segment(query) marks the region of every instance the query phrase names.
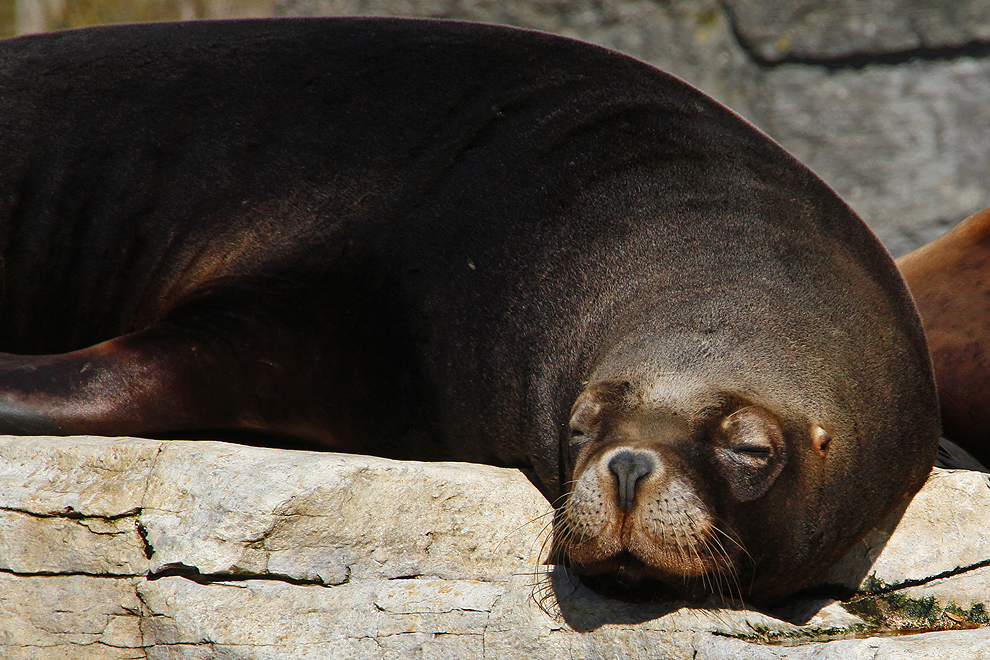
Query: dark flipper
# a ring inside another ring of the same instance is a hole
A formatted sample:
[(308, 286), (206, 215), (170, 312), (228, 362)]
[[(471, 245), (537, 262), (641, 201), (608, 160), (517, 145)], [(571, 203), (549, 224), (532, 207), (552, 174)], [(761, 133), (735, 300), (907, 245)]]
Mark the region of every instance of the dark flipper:
[[(267, 430), (313, 438), (315, 434), (299, 417), (287, 418), (280, 403), (296, 389), (280, 375), (286, 372), (274, 351), (260, 352), (224, 350), (216, 341), (203, 340), (162, 323), (139, 332), (119, 337), (81, 350), (58, 355), (25, 356), (0, 353), (0, 432), (16, 434), (45, 434), (146, 435), (186, 429), (246, 429)], [(235, 341), (230, 348), (244, 345)], [(254, 359), (243, 360), (245, 353)]]
[(955, 443), (943, 437), (940, 441), (935, 466), (940, 468), (949, 469), (961, 469), (985, 472), (990, 474), (990, 470), (982, 463)]
[[(148, 434), (192, 426), (229, 426), (237, 414), (227, 405), (207, 367), (210, 359), (195, 342), (176, 342), (156, 328), (110, 340), (85, 349), (58, 355), (27, 356), (0, 354), (0, 430), (7, 433), (52, 434), (99, 434), (103, 435)], [(205, 406), (202, 394), (210, 390), (210, 406)]]

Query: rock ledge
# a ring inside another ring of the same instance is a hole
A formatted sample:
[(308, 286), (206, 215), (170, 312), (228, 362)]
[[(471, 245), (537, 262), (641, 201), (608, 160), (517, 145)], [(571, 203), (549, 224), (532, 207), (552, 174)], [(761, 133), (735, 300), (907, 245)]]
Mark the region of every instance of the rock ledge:
[[(398, 462), (370, 457), (257, 448), (213, 442), (156, 441), (139, 439), (0, 437), (0, 657), (40, 660), (74, 658), (388, 658), (415, 655), (432, 658), (626, 657), (749, 658), (859, 657), (865, 651), (878, 658), (939, 656), (947, 649), (970, 656), (990, 650), (987, 622), (990, 539), (986, 533), (990, 486), (984, 473), (936, 471), (905, 512), (876, 530), (822, 581), (817, 594), (859, 591), (852, 603), (808, 599), (772, 615), (742, 608), (688, 607), (674, 603), (632, 604), (607, 599), (578, 584), (560, 568), (541, 566), (540, 553), (550, 519), (548, 503), (519, 471), (467, 464)], [(920, 631), (916, 634), (876, 637), (891, 629)]]

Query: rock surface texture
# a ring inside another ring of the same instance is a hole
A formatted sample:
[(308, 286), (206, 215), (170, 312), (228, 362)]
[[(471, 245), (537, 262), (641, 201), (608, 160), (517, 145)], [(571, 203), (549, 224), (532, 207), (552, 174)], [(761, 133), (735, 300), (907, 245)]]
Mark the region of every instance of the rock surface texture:
[(968, 215), (990, 205), (990, 55), (990, 13), (984, 0), (839, 0), (827, 3), (805, 0), (784, 3), (761, 0), (578, 0), (570, 3), (551, 0), (273, 0), (275, 16), (354, 15), (363, 14), (449, 18), (506, 24), (564, 34), (626, 52), (682, 77), (748, 118), (823, 177), (861, 214), (896, 257), (926, 243)]
[[(283, 658), (753, 658), (935, 658), (949, 648), (964, 658), (990, 652), (987, 575), (990, 541), (984, 514), (990, 502), (990, 484), (985, 473), (937, 471), (909, 507), (871, 535), (807, 597), (771, 614), (732, 606), (689, 607), (675, 603), (628, 603), (607, 599), (576, 583), (563, 569), (541, 565), (541, 549), (550, 520), (548, 503), (519, 471), (484, 466), (397, 462), (360, 456), (256, 448), (212, 442), (155, 441), (138, 439), (0, 437), (0, 657), (17, 659), (134, 658), (186, 659)], [(846, 603), (827, 598), (855, 593)], [(877, 636), (892, 629), (913, 634)]]

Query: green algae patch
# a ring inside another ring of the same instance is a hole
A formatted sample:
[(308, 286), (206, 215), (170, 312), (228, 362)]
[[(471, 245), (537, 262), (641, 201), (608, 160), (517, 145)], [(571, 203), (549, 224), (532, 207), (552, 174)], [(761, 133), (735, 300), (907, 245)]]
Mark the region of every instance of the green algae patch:
[(896, 591), (889, 592), (875, 591), (841, 604), (846, 610), (879, 629), (896, 633), (902, 633), (975, 628), (988, 625), (990, 617), (983, 603), (977, 603), (966, 609), (951, 602), (944, 606), (940, 605), (935, 597), (913, 598)]
[(863, 583), (861, 593), (837, 604), (862, 622), (828, 627), (809, 625), (780, 629), (763, 626), (751, 626), (751, 632), (740, 633), (716, 632), (719, 636), (730, 637), (757, 644), (791, 646), (832, 641), (843, 639), (914, 634), (927, 632), (969, 629), (990, 626), (990, 613), (983, 603), (976, 603), (966, 609), (952, 602), (942, 605), (934, 595), (915, 599), (902, 591), (903, 585), (892, 587), (871, 576)]
[(829, 627), (804, 627), (788, 630), (776, 630), (759, 626), (754, 626), (751, 633), (741, 633), (735, 634), (716, 631), (715, 635), (734, 638), (756, 644), (790, 646), (795, 646), (808, 643), (818, 643), (843, 639), (869, 637), (884, 634), (879, 627), (864, 623), (845, 626)]

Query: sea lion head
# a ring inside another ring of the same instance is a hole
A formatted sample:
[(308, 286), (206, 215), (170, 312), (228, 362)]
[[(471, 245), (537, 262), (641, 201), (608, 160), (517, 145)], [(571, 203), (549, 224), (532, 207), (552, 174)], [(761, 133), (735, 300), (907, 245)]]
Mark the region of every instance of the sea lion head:
[(598, 367), (572, 407), (564, 458), (569, 486), (556, 518), (554, 547), (571, 567), (589, 583), (608, 592), (700, 601), (711, 594), (771, 604), (799, 590), (836, 561), (897, 505), (920, 488), (930, 468), (937, 429), (929, 406), (919, 406), (915, 415), (897, 399), (896, 366), (879, 384), (865, 382), (879, 362), (905, 360), (874, 342), (857, 362), (834, 354), (824, 359), (845, 359), (828, 373), (815, 374), (800, 342), (791, 348), (771, 335), (750, 338), (734, 348), (723, 342), (698, 348), (693, 356), (670, 360), (644, 357), (642, 347), (668, 358), (687, 342), (639, 338), (618, 349), (628, 357)]
[[(627, 586), (660, 582), (679, 595), (693, 598), (714, 590), (728, 595), (740, 590), (754, 543), (781, 535), (780, 515), (770, 515), (764, 500), (793, 456), (787, 434), (801, 433), (772, 410), (741, 397), (696, 397), (694, 406), (654, 406), (628, 381), (599, 382), (585, 389), (574, 405), (567, 456), (572, 468), (572, 487), (561, 512), (558, 532), (570, 563), (582, 574), (593, 577), (607, 576)], [(805, 429), (808, 446), (827, 453), (830, 436), (819, 424)], [(795, 490), (790, 483), (780, 490)]]

